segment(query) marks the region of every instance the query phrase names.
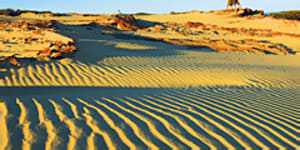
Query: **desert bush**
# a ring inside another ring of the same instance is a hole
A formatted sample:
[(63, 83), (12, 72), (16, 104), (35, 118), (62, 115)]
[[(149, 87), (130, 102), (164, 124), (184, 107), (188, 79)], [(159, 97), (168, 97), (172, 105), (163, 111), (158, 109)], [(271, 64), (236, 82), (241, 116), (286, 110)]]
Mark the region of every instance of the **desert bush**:
[(172, 11), (171, 10), (170, 15), (175, 15), (179, 13), (173, 11)]
[(281, 18), (293, 20), (300, 20), (300, 11), (286, 11), (282, 12), (276, 13), (271, 13), (270, 16), (272, 16), (276, 18)]
[(152, 15), (150, 13), (140, 12), (133, 14), (136, 15), (138, 16), (139, 15)]
[(6, 15), (15, 16), (16, 14), (15, 10), (9, 8), (7, 9), (1, 9), (0, 12), (1, 15)]
[(41, 11), (25, 10), (14, 10), (9, 8), (7, 9), (0, 9), (0, 13), (1, 15), (14, 16), (18, 16), (22, 14), (23, 13), (33, 13), (38, 14), (53, 13), (50, 11)]

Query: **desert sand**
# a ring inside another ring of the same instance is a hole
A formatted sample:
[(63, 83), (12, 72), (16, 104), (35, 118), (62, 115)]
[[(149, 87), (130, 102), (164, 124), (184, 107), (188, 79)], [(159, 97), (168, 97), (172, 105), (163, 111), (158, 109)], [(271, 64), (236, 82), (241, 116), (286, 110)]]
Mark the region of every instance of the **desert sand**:
[[(41, 15), (28, 13), (16, 17), (0, 16), (0, 20), (7, 21), (11, 24), (22, 22), (21, 26), (16, 27), (10, 26), (0, 28), (0, 37), (4, 42), (0, 43), (2, 59), (0, 65), (0, 146), (0, 150), (57, 149), (79, 150), (84, 149), (136, 150), (153, 149), (169, 150), (200, 149), (228, 150), (255, 149), (299, 149), (300, 67), (300, 22), (261, 16), (238, 17), (235, 13), (225, 11), (203, 12), (194, 11), (175, 15), (155, 15), (133, 16), (137, 20), (128, 25), (112, 15), (85, 16), (77, 14), (69, 14), (70, 16), (55, 17), (45, 14)], [(38, 21), (48, 21), (55, 26), (40, 26), (34, 30), (23, 27), (24, 21), (34, 23)], [(36, 40), (29, 43), (23, 39), (29, 37)], [(18, 61), (19, 65), (13, 65), (12, 60)], [(53, 57), (53, 54), (61, 53), (60, 57)]]

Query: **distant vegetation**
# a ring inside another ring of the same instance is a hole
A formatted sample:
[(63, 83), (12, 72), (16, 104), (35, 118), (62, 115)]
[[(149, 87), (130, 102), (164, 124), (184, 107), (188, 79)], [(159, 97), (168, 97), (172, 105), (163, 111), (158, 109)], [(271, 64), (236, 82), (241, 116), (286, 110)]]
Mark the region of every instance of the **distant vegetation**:
[(21, 14), (17, 14), (17, 12), (15, 10), (11, 9), (0, 9), (0, 15), (4, 15), (13, 16), (17, 16)]
[(8, 9), (10, 8), (6, 9), (0, 9), (0, 13), (7, 13), (16, 12), (12, 9)]
[(17, 9), (19, 10), (9, 9), (10, 8), (6, 9), (0, 9), (0, 15), (13, 16), (18, 16), (22, 14), (23, 13), (31, 13), (40, 14), (44, 14), (48, 13), (53, 15), (54, 16), (67, 16), (66, 14), (54, 13), (53, 13), (50, 11), (41, 11), (25, 10), (21, 10)]
[(153, 14), (142, 12), (138, 12), (138, 13), (133, 14), (135, 15), (151, 15)]
[(181, 14), (182, 13), (178, 12), (171, 11), (170, 14), (171, 15)]
[(5, 15), (13, 16), (17, 16), (23, 13), (34, 13), (38, 14), (49, 13), (53, 13), (50, 11), (39, 11), (25, 10), (21, 10), (17, 9), (19, 10), (7, 9), (0, 9), (0, 14)]
[(82, 15), (86, 17), (91, 16), (100, 16), (97, 14), (84, 14)]
[(196, 12), (199, 13), (203, 13), (203, 11), (193, 10), (192, 11), (180, 12), (171, 11), (170, 14), (171, 15), (185, 14), (190, 13)]
[(272, 16), (276, 18), (281, 18), (295, 20), (300, 20), (300, 11), (282, 11), (284, 12), (275, 13), (271, 13), (270, 16)]

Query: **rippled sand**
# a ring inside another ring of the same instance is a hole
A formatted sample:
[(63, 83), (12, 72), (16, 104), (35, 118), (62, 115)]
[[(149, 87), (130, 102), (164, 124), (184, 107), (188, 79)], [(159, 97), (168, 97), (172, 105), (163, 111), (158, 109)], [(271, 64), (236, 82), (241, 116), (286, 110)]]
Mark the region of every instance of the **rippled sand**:
[(174, 149), (227, 149), (299, 149), (300, 69), (300, 57), (292, 55), (267, 55), (236, 53), (211, 52), (204, 48), (190, 48), (153, 41), (121, 39), (108, 35), (101, 35), (99, 30), (89, 31), (79, 26), (66, 26), (71, 30), (59, 31), (65, 35), (76, 38), (79, 50), (74, 57), (43, 63), (28, 63), (25, 59), (21, 68), (14, 67), (8, 68), (8, 72), (0, 72), (0, 110), (1, 114), (0, 125), (0, 135), (1, 139), (0, 150), (14, 149), (67, 149), (71, 150), (78, 149), (116, 149), (120, 150), (133, 149), (141, 150), (148, 149), (159, 149), (163, 150)]

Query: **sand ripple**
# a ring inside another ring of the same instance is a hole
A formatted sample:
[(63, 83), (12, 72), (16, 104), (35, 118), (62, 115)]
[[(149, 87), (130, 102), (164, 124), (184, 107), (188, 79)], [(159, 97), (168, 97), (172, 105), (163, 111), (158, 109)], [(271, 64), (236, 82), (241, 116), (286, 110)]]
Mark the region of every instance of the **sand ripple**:
[(96, 64), (83, 63), (79, 61), (67, 63), (54, 63), (29, 65), (21, 68), (10, 68), (9, 74), (0, 79), (0, 86), (4, 87), (27, 86), (77, 86), (100, 87), (124, 87), (157, 88), (161, 87), (166, 88), (183, 88), (205, 86), (236, 86), (259, 87), (265, 88), (270, 87), (286, 87), (297, 86), (296, 84), (300, 79), (295, 76), (291, 78), (291, 73), (286, 72), (286, 69), (295, 72), (295, 68), (271, 67), (267, 72), (265, 68), (253, 67), (242, 64), (230, 64), (227, 59), (224, 63), (220, 59), (218, 63), (207, 60), (202, 60), (197, 57), (188, 56), (173, 56), (168, 58), (152, 57), (110, 57), (103, 60)]
[[(10, 98), (1, 104), (2, 115), (1, 126), (1, 149), (100, 149), (207, 149), (299, 149), (298, 125), (299, 105), (296, 99), (300, 97), (298, 89), (273, 88), (269, 89), (251, 88), (225, 88), (171, 89), (160, 93), (137, 96), (123, 96), (69, 97), (61, 98), (31, 97)], [(280, 94), (273, 93), (280, 90)]]
[[(210, 54), (184, 52), (184, 55), (157, 57), (137, 57), (133, 56), (109, 57), (95, 63), (85, 63), (77, 60), (53, 62), (45, 64), (33, 64), (17, 68), (13, 68), (0, 80), (1, 92), (5, 96), (0, 103), (1, 117), (0, 123), (1, 143), (0, 150), (13, 149), (70, 149), (91, 149), (130, 150), (161, 149), (165, 150), (174, 149), (212, 149), (217, 150), (238, 149), (299, 149), (299, 107), (300, 91), (297, 63), (284, 63), (284, 60), (294, 61), (296, 58), (280, 56), (275, 58), (256, 55), (252, 56), (233, 55), (237, 57), (219, 54), (209, 53)], [(194, 55), (205, 55), (200, 57)]]

